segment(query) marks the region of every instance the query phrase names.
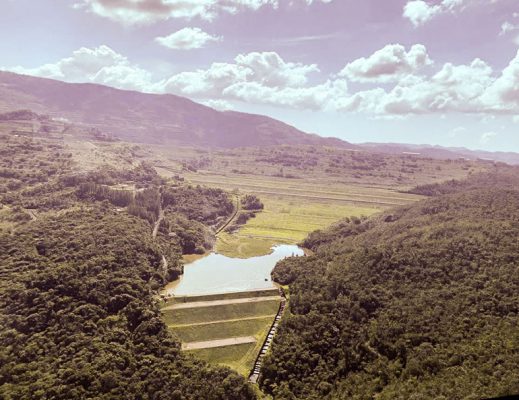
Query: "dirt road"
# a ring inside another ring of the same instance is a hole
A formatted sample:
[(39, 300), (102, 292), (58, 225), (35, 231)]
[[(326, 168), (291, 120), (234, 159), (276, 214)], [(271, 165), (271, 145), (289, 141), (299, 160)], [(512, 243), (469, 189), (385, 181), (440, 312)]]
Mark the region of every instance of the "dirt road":
[(217, 320), (208, 322), (203, 322), (188, 324), (178, 324), (168, 325), (168, 327), (173, 328), (177, 328), (197, 326), (204, 326), (214, 324), (216, 324), (234, 322), (239, 322), (251, 320), (267, 319), (268, 318), (273, 320), (276, 315), (277, 314), (272, 314), (268, 315), (265, 315), (250, 317), (239, 318), (237, 319)]
[(275, 296), (268, 296), (249, 298), (230, 299), (226, 300), (204, 301), (194, 302), (173, 304), (163, 308), (163, 310), (185, 309), (192, 308), (196, 308), (216, 306), (222, 305), (237, 304), (250, 303), (266, 301), (280, 300), (280, 296), (279, 295)]
[(256, 339), (252, 336), (245, 337), (239, 337), (223, 339), (196, 342), (182, 343), (182, 350), (191, 350), (211, 348), (228, 346), (235, 345), (251, 343), (255, 343)]

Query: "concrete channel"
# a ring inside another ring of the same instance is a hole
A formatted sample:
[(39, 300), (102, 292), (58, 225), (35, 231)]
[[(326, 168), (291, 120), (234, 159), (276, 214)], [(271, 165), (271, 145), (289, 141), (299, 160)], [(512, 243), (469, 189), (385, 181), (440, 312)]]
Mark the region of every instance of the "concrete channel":
[(281, 299), (280, 305), (277, 313), (266, 338), (260, 351), (256, 359), (253, 367), (249, 376), (249, 381), (253, 383), (257, 383), (259, 379), (260, 375), (261, 368), (263, 360), (269, 349), (271, 345), (284, 311), (287, 304), (286, 296), (284, 290), (281, 288), (279, 288)]

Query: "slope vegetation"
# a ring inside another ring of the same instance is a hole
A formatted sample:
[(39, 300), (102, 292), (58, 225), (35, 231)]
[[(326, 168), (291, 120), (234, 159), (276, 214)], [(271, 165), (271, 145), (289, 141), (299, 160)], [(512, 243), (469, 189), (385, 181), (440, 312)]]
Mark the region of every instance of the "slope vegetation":
[(317, 254), (311, 257), (283, 261), (276, 266), (272, 276), (279, 282), (291, 285), (290, 314), (285, 318), (275, 339), (272, 353), (264, 365), (261, 384), (265, 390), (283, 399), (475, 399), (519, 393), (519, 306), (517, 300), (519, 289), (519, 181), (517, 170), (507, 169), (501, 173), (483, 174), (456, 185), (434, 186), (436, 191), (449, 193), (387, 212), (367, 220), (344, 220), (326, 231), (312, 233), (303, 243)]
[[(232, 210), (232, 203), (222, 191), (181, 186), (163, 181), (149, 166), (141, 165), (130, 171), (118, 171), (107, 168), (90, 174), (78, 174), (66, 148), (58, 141), (1, 135), (2, 164), (0, 171), (0, 322), (0, 398), (13, 400), (32, 399), (252, 399), (256, 396), (244, 378), (226, 368), (213, 367), (181, 352), (180, 343), (169, 332), (161, 317), (157, 300), (157, 291), (167, 280), (174, 279), (181, 271), (180, 257), (183, 249), (203, 248), (213, 225), (226, 218)], [(156, 238), (152, 238), (152, 226), (157, 220), (161, 202), (166, 216)], [(197, 208), (179, 205), (187, 202), (197, 204)]]

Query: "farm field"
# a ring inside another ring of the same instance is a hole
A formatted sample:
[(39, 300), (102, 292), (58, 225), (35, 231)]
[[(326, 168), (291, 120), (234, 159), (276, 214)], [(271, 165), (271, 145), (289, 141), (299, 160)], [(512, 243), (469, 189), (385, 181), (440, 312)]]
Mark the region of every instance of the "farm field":
[[(268, 254), (272, 246), (279, 244), (296, 244), (303, 240), (310, 232), (327, 227), (342, 218), (354, 216), (359, 217), (363, 215), (368, 216), (379, 211), (379, 208), (357, 206), (345, 204), (329, 204), (315, 200), (307, 202), (300, 201), (279, 195), (280, 196), (262, 196), (261, 199), (265, 206), (263, 211), (257, 214), (255, 218), (250, 219), (240, 230), (231, 234), (224, 232), (220, 233), (215, 247), (218, 252), (227, 256), (243, 258)], [(256, 192), (250, 192), (259, 196)]]
[(240, 229), (231, 233), (223, 232), (218, 235), (215, 250), (225, 256), (244, 258), (268, 254), (275, 244), (298, 244), (312, 231), (326, 228), (344, 217), (366, 217), (392, 207), (408, 204), (420, 200), (421, 196), (410, 194), (406, 191), (419, 184), (443, 181), (447, 179), (460, 178), (488, 168), (487, 164), (461, 160), (444, 161), (410, 156), (394, 156), (354, 152), (328, 148), (286, 147), (279, 149), (248, 149), (216, 151), (209, 152), (196, 149), (154, 149), (154, 165), (160, 173), (166, 176), (180, 176), (191, 184), (215, 187), (239, 194), (253, 194), (259, 197), (264, 204), (264, 210), (251, 219)]
[(218, 237), (216, 249), (219, 253), (232, 257), (244, 258), (268, 254), (272, 246), (278, 244), (296, 244), (303, 240), (310, 232), (327, 227), (342, 218), (368, 216), (393, 206), (403, 205), (418, 200), (420, 196), (402, 193), (390, 188), (378, 187), (366, 187), (352, 184), (328, 183), (317, 180), (298, 180), (272, 177), (218, 176), (211, 174), (184, 174), (191, 183), (223, 188), (222, 189), (257, 195), (265, 205), (264, 210), (248, 221), (241, 229), (233, 233), (222, 232)]
[[(198, 348), (185, 351), (209, 362), (229, 366), (245, 376), (249, 374), (258, 353), (279, 308), (280, 298), (273, 299), (273, 295), (278, 295), (278, 289), (269, 290), (231, 293), (219, 295), (201, 296), (169, 299), (164, 305), (162, 311), (165, 321), (172, 333), (178, 337), (184, 347), (196, 346), (205, 341), (207, 348)], [(225, 339), (236, 341), (240, 344), (225, 345), (218, 347), (210, 347)], [(255, 299), (251, 302), (231, 304), (219, 304), (235, 300), (239, 302), (248, 298)], [(185, 305), (191, 308), (170, 308)], [(248, 343), (240, 343), (241, 338)], [(203, 304), (203, 307), (196, 307), (197, 304)], [(214, 302), (209, 307), (207, 302)]]

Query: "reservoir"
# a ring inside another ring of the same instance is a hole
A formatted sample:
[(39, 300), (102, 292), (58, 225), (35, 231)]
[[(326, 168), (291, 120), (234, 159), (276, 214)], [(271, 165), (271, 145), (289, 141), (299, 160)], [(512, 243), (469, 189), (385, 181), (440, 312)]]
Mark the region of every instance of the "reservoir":
[(216, 253), (212, 253), (184, 266), (184, 273), (180, 279), (167, 285), (164, 294), (177, 296), (215, 294), (262, 289), (269, 289), (274, 287), (270, 274), (277, 262), (287, 257), (304, 255), (303, 249), (294, 245), (278, 245), (273, 247), (271, 254), (246, 259), (232, 258)]

